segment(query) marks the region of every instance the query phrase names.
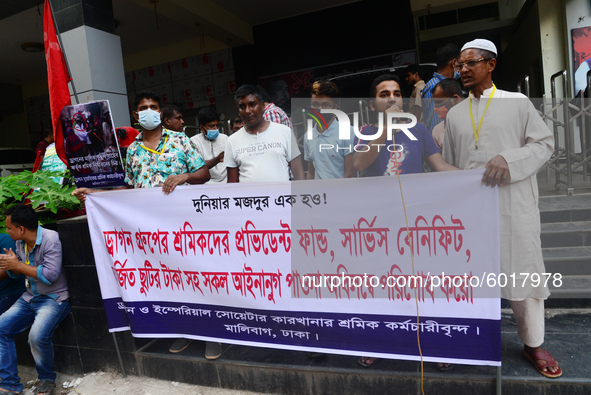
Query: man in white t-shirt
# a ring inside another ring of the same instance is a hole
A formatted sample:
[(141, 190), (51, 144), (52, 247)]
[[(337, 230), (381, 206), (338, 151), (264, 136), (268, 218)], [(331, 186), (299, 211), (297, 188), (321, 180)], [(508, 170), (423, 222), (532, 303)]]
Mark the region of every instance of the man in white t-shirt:
[(226, 145), (224, 161), (227, 167), (227, 182), (255, 182), (288, 181), (290, 167), (294, 180), (304, 180), (304, 175), (300, 152), (294, 135), (289, 127), (268, 121), (263, 118), (264, 109), (263, 98), (259, 89), (251, 85), (243, 85), (236, 92), (235, 97), (239, 115), (245, 121), (245, 126), (229, 137)]

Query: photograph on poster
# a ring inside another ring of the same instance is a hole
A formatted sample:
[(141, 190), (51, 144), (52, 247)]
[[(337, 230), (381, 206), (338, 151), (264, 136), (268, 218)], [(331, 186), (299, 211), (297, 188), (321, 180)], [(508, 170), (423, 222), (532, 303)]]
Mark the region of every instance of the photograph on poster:
[(590, 69), (591, 71), (591, 26), (573, 29), (572, 30), (573, 57), (574, 83), (575, 88), (574, 91), (574, 96), (578, 95), (587, 88), (587, 74)]
[(109, 187), (123, 185), (124, 174), (122, 162), (108, 101), (97, 101), (87, 103), (63, 107), (60, 117), (64, 134), (64, 146), (69, 168), (74, 176), (77, 187)]

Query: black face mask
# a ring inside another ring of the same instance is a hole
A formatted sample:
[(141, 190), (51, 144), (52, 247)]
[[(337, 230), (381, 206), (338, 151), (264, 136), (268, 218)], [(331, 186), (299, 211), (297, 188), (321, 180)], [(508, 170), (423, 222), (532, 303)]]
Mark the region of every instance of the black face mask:
[(324, 113), (320, 115), (322, 115), (326, 123), (327, 123), (331, 122), (334, 117), (334, 114), (330, 113)]

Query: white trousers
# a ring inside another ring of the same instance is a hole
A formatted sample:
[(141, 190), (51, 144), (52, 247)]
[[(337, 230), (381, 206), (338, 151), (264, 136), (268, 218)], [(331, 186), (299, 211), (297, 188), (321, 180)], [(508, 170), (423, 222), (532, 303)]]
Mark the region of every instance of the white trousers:
[(509, 301), (518, 325), (518, 335), (524, 344), (532, 348), (537, 347), (542, 345), (544, 341), (545, 328), (544, 309), (544, 299), (527, 298), (520, 301)]

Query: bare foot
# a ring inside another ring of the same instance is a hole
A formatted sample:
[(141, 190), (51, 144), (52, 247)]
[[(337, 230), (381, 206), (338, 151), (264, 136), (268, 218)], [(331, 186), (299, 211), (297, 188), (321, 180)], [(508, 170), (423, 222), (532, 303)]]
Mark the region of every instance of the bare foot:
[(371, 367), (378, 363), (379, 361), (379, 359), (378, 358), (370, 357), (362, 357), (358, 359), (358, 363), (363, 366), (366, 367)]
[(453, 369), (454, 365), (450, 363), (437, 363), (436, 366), (438, 370), (443, 371), (449, 371)]

